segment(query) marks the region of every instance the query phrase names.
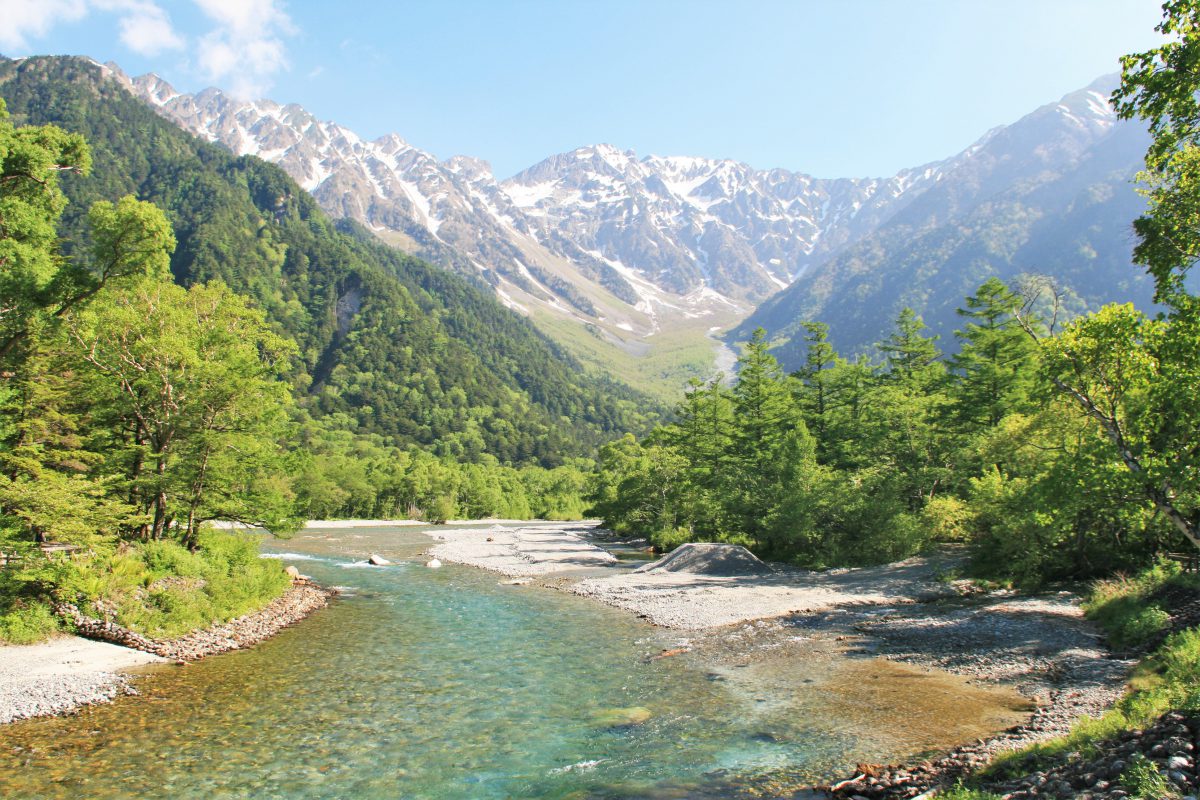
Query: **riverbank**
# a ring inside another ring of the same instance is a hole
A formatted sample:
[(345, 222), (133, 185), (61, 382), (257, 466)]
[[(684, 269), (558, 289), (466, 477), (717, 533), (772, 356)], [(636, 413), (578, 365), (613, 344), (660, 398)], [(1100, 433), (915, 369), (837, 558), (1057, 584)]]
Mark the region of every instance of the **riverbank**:
[(65, 714), (84, 706), (109, 701), (122, 694), (137, 694), (130, 682), (130, 671), (149, 664), (166, 664), (168, 659), (140, 651), (74, 636), (61, 636), (48, 641), (30, 645), (0, 645), (0, 724), (38, 716)]
[(181, 663), (257, 644), (327, 605), (336, 592), (300, 579), (281, 596), (259, 611), (171, 640), (154, 640), (109, 621), (86, 617), (72, 606), (62, 606), (58, 612), (68, 618), (81, 635), (59, 637), (33, 645), (0, 645), (0, 724), (37, 716), (68, 714), (84, 706), (110, 701), (121, 694), (137, 694), (131, 680), (146, 665)]
[(1094, 626), (1084, 618), (1079, 597), (1066, 593), (1024, 598), (1011, 592), (975, 593), (964, 583), (950, 580), (962, 558), (953, 554), (915, 558), (885, 566), (814, 573), (768, 564), (716, 569), (700, 564), (697, 571), (645, 568), (634, 570), (607, 551), (605, 533), (590, 523), (539, 525), (510, 530), (446, 529), (430, 533), (438, 542), (428, 553), (439, 559), (486, 569), (523, 581), (568, 591), (626, 610), (657, 625), (680, 631), (679, 647), (664, 656), (692, 651), (731, 654), (744, 663), (769, 652), (772, 658), (807, 646), (814, 638), (831, 641), (846, 654), (879, 658), (959, 675), (973, 683), (1013, 687), (1031, 702), (1029, 721), (988, 739), (957, 749), (939, 759), (890, 771), (891, 778), (863, 775), (861, 781), (841, 787), (840, 796), (908, 796), (907, 791), (885, 794), (875, 789), (901, 775), (910, 789), (977, 767), (996, 753), (1062, 735), (1080, 715), (1097, 716), (1123, 694), (1133, 661), (1111, 658)]

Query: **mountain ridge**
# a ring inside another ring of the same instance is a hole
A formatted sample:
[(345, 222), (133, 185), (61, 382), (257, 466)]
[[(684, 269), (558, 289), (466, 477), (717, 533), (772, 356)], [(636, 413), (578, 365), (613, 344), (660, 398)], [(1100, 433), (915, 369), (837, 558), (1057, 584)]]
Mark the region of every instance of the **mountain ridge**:
[(257, 158), (233, 156), (226, 148), (204, 142), (159, 115), (117, 83), (103, 78), (93, 61), (70, 57), (42, 57), (0, 62), (0, 92), (17, 124), (53, 124), (86, 137), (93, 155), (92, 172), (62, 182), (68, 203), (59, 228), (66, 257), (86, 258), (87, 209), (93, 201), (132, 194), (161, 206), (171, 220), (178, 244), (170, 262), (174, 278), (185, 286), (218, 278), (255, 301), (278, 330), (299, 343), (299, 360), (291, 377), (303, 405), (345, 429), (384, 436), (400, 444), (439, 448), (439, 453), (471, 462), (493, 457), (505, 463), (554, 465), (587, 453), (611, 437), (639, 427), (658, 410), (646, 398), (606, 376), (588, 375), (581, 364), (522, 317), (499, 304), (487, 288), (390, 248), (348, 220), (335, 222), (280, 167)]
[[(893, 316), (894, 305), (860, 280), (863, 270), (875, 270), (879, 284), (889, 268), (914, 257), (909, 241), (978, 211), (986, 199), (1038, 184), (1120, 126), (1106, 98), (1116, 79), (1108, 75), (1007, 125), (994, 127), (958, 154), (880, 178), (820, 178), (783, 169), (758, 170), (736, 160), (638, 154), (604, 143), (553, 155), (507, 179), (498, 181), (485, 161), (462, 155), (440, 160), (393, 133), (368, 141), (336, 123), (322, 122), (296, 104), (234, 100), (216, 88), (184, 95), (153, 74), (130, 78), (110, 64), (110, 73), (170, 120), (237, 153), (252, 154), (276, 162), (301, 183), (330, 215), (356, 220), (390, 244), (490, 285), (503, 304), (535, 319), (543, 329), (568, 342), (574, 329), (585, 329), (595, 341), (635, 355), (732, 328), (735, 341), (760, 324), (777, 340), (790, 339), (801, 320), (846, 313), (845, 305), (828, 301), (839, 292), (876, 304), (875, 312)], [(831, 339), (850, 350), (865, 350), (886, 327), (882, 322), (841, 325), (831, 318)], [(920, 291), (889, 289), (921, 307)], [(945, 313), (931, 315), (940, 333), (949, 334)], [(1009, 278), (1016, 274), (1006, 262), (995, 267)]]

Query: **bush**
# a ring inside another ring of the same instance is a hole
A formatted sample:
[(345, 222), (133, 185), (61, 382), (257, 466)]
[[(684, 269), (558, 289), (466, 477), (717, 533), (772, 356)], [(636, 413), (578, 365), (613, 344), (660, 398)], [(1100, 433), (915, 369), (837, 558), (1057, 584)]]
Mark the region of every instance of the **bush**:
[(291, 583), (278, 559), (259, 559), (257, 538), (247, 534), (203, 530), (195, 552), (172, 540), (120, 544), (109, 550), (67, 559), (32, 558), (19, 570), (5, 572), (0, 590), (0, 640), (23, 644), (44, 638), (59, 628), (51, 609), (51, 600), (74, 603), (88, 614), (110, 618), (140, 633), (156, 638), (170, 638), (258, 610), (282, 594)]
[(1129, 767), (1120, 775), (1120, 783), (1136, 798), (1143, 798), (1147, 800), (1159, 800), (1174, 795), (1172, 787), (1156, 764), (1140, 753), (1136, 753), (1131, 757)]
[(15, 603), (6, 613), (0, 614), (0, 640), (12, 644), (30, 644), (41, 640), (60, 630), (59, 624), (48, 603), (36, 601)]
[(649, 537), (650, 541), (658, 551), (668, 552), (684, 544), (695, 540), (695, 534), (689, 528), (679, 527), (652, 531)]
[(1119, 649), (1138, 648), (1154, 641), (1164, 629), (1170, 616), (1148, 597), (1168, 585), (1186, 584), (1195, 580), (1181, 574), (1178, 564), (1168, 561), (1160, 561), (1133, 577), (1121, 577), (1095, 583), (1084, 605), (1087, 615), (1104, 630), (1112, 646)]

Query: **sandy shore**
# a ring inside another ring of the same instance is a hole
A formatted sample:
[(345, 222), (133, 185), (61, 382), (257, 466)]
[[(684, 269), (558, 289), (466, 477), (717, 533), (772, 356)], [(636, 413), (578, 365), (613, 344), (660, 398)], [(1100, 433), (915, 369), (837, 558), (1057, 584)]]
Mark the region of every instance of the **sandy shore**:
[(126, 671), (148, 664), (166, 663), (166, 659), (155, 655), (111, 644), (70, 636), (64, 636), (34, 645), (0, 645), (0, 723), (38, 716), (64, 713), (84, 705), (108, 701), (120, 694), (134, 693)]
[(982, 759), (993, 752), (1060, 735), (1081, 715), (1098, 715), (1123, 693), (1132, 662), (1111, 658), (1094, 627), (1085, 619), (1077, 596), (1065, 593), (1025, 598), (1009, 592), (971, 594), (966, 584), (945, 579), (963, 559), (952, 554), (915, 558), (879, 567), (812, 572), (765, 564), (756, 574), (698, 574), (684, 571), (636, 570), (604, 549), (607, 534), (591, 522), (500, 530), (458, 529), (452, 526), (430, 533), (439, 542), (429, 552), (444, 561), (466, 564), (582, 595), (627, 610), (659, 626), (680, 630), (682, 649), (735, 648), (752, 657), (757, 652), (776, 654), (811, 635), (832, 638), (846, 653), (882, 658), (957, 674), (979, 683), (1013, 686), (1037, 706), (1028, 723), (970, 749), (969, 758)]

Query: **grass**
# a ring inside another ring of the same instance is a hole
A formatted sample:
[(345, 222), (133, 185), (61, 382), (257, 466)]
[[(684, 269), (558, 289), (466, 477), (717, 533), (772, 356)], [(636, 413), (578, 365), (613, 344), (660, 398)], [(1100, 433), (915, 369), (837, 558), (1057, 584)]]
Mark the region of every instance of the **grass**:
[(684, 322), (675, 322), (671, 328), (642, 340), (634, 340), (627, 350), (589, 331), (580, 323), (546, 312), (538, 312), (533, 315), (534, 322), (548, 335), (563, 346), (589, 370), (609, 374), (669, 406), (679, 403), (688, 379), (692, 377), (706, 378), (712, 374), (716, 343), (706, 335), (711, 326), (733, 324), (738, 318), (710, 316)]
[[(1129, 692), (1100, 718), (1081, 718), (1065, 736), (998, 756), (981, 775), (985, 778), (1008, 778), (1023, 775), (1077, 754), (1084, 758), (1095, 757), (1100, 745), (1127, 731), (1145, 728), (1166, 712), (1174, 710), (1200, 711), (1200, 628), (1194, 627), (1171, 634), (1154, 652), (1146, 656), (1134, 671)], [(1094, 586), (1084, 606), (1088, 616), (1101, 626), (1115, 647), (1133, 647), (1143, 645), (1162, 635), (1168, 615), (1151, 597), (1161, 589), (1175, 587), (1200, 589), (1200, 578), (1194, 575), (1182, 575), (1174, 565), (1161, 563), (1136, 576), (1100, 582)], [(1133, 772), (1128, 780), (1147, 786), (1152, 777)]]
[(1002, 800), (1001, 796), (996, 794), (977, 789), (969, 788), (960, 783), (955, 786), (945, 791), (938, 793), (938, 800)]
[(1138, 752), (1131, 758), (1129, 766), (1122, 773), (1120, 777), (1120, 783), (1134, 798), (1152, 800), (1177, 796), (1172, 785), (1163, 774), (1157, 765)]
[(155, 638), (172, 638), (258, 610), (285, 592), (291, 582), (279, 560), (258, 558), (257, 538), (239, 533), (208, 531), (201, 534), (199, 548), (193, 552), (173, 541), (123, 543), (108, 551), (62, 559), (41, 559), (20, 572), (6, 576), (0, 594), (0, 640), (21, 645), (41, 640), (61, 629), (50, 608), (51, 599), (72, 602), (88, 615), (110, 618), (128, 628)]
[(1111, 645), (1117, 649), (1131, 649), (1143, 647), (1161, 634), (1170, 615), (1150, 597), (1160, 590), (1175, 587), (1200, 588), (1200, 581), (1195, 576), (1183, 575), (1174, 562), (1160, 562), (1134, 577), (1122, 577), (1097, 583), (1083, 606), (1088, 616), (1104, 630)]

